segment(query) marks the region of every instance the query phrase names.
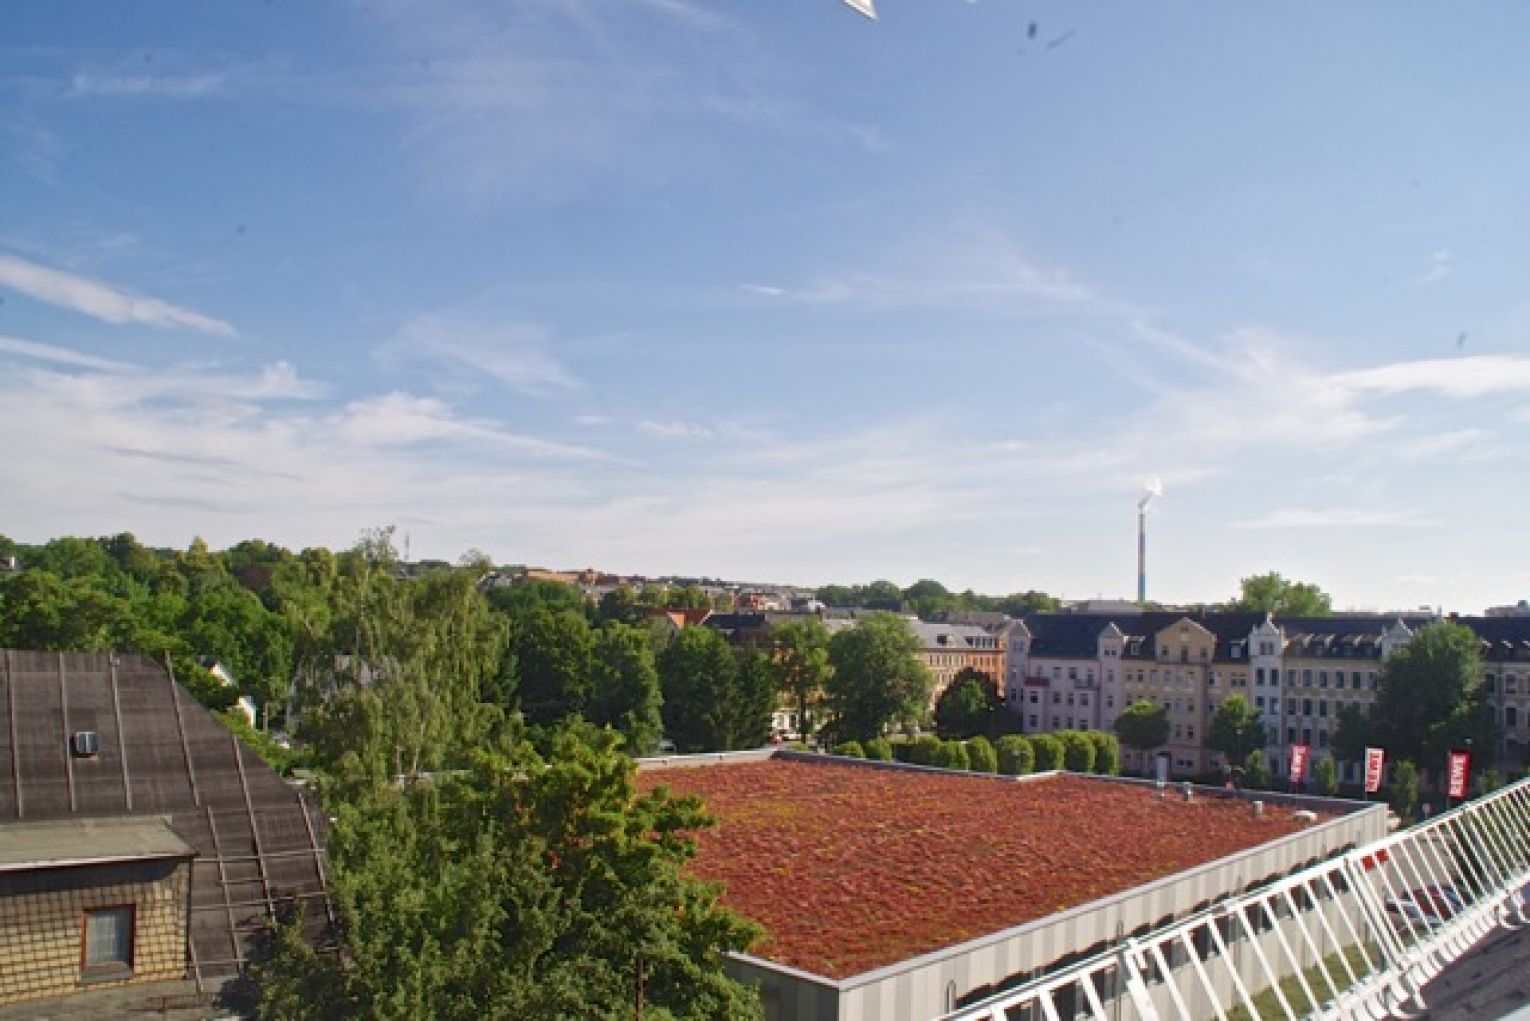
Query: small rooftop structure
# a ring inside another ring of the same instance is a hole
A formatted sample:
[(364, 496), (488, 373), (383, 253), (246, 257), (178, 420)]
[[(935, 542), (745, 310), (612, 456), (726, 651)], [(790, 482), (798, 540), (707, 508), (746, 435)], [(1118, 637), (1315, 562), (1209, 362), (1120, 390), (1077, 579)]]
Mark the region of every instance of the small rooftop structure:
[(168, 816), (64, 819), (35, 822), (11, 822), (0, 828), (0, 873), (95, 865), (119, 862), (194, 858), (195, 849), (171, 829)]

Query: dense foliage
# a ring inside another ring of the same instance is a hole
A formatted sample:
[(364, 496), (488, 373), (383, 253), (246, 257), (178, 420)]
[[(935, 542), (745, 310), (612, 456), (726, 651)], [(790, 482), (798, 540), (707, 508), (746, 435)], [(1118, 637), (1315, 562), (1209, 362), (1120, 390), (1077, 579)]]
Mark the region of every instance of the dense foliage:
[(1121, 743), (1140, 752), (1150, 751), (1167, 743), (1171, 732), (1171, 725), (1166, 708), (1159, 703), (1143, 699), (1134, 702), (1117, 716), (1114, 726)]
[(1444, 619), (1419, 628), (1406, 644), (1392, 654), (1382, 666), (1377, 697), (1371, 712), (1371, 736), (1393, 756), (1443, 769), (1448, 750), (1472, 743), (1478, 758), (1490, 763), (1496, 744), (1491, 709), (1484, 698), (1480, 668), (1480, 641), (1470, 628)]
[(1328, 594), (1314, 584), (1289, 580), (1275, 571), (1243, 578), (1240, 583), (1240, 596), (1228, 604), (1228, 609), (1268, 613), (1278, 616), (1310, 617), (1331, 615), (1333, 602)]
[(1233, 766), (1242, 766), (1250, 753), (1263, 748), (1266, 741), (1266, 729), (1260, 718), (1260, 713), (1242, 695), (1230, 695), (1219, 704), (1211, 720), (1207, 740), (1208, 747), (1222, 753)]
[(915, 721), (926, 710), (934, 679), (919, 657), (920, 643), (905, 619), (891, 613), (876, 613), (854, 627), (835, 634), (830, 641), (829, 654), (832, 670), (826, 683), (825, 703), (830, 717), (828, 727), (833, 740), (864, 740), (881, 735), (891, 724)]
[(1002, 612), (1015, 618), (1033, 612), (1054, 612), (1062, 608), (1060, 601), (1045, 593), (1033, 590), (1000, 597), (982, 595), (969, 590), (954, 594), (938, 581), (922, 579), (902, 590), (892, 581), (879, 580), (863, 585), (828, 585), (817, 590), (817, 598), (826, 605), (837, 607), (860, 607), (897, 613), (911, 612), (928, 621), (952, 613), (968, 611)]

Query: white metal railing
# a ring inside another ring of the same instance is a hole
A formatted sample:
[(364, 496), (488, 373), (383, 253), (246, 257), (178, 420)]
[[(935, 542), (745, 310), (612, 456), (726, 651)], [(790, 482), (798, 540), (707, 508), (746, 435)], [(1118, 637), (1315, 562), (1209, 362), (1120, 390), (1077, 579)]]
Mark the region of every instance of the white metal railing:
[(1523, 780), (1415, 826), (1225, 900), (1169, 926), (1124, 941), (1111, 950), (946, 1015), (940, 1021), (1167, 1021), (1232, 1021), (1264, 1018), (1375, 1019), (1410, 1016), (1423, 1008), (1423, 986), (1500, 926), (1516, 927), (1529, 921), (1524, 889), (1530, 878), (1530, 780)]

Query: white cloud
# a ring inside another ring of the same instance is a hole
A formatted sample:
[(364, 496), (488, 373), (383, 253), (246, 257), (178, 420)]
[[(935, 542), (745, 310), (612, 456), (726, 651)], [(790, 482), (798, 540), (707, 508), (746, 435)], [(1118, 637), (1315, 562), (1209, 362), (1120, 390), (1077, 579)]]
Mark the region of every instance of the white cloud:
[(552, 442), (508, 431), (487, 419), (468, 419), (457, 416), (447, 403), (434, 398), (421, 397), (401, 392), (392, 393), (351, 402), (338, 414), (329, 417), (325, 425), (347, 438), (366, 446), (402, 446), (438, 441), (453, 441), (484, 445), (533, 456), (569, 459), (605, 459), (605, 455), (589, 447)]
[(12, 337), (0, 336), (0, 354), (10, 354), (30, 359), (109, 372), (127, 371), (133, 367), (126, 363), (100, 358), (62, 347)]
[(225, 72), (184, 75), (153, 75), (82, 71), (72, 75), (67, 95), (80, 98), (99, 97), (144, 98), (149, 97), (180, 99), (199, 98), (222, 93), (228, 83), (229, 75)]
[(1059, 269), (1044, 266), (1023, 253), (1010, 238), (987, 226), (959, 224), (949, 229), (906, 241), (868, 267), (828, 272), (801, 286), (754, 283), (740, 284), (743, 290), (758, 295), (809, 304), (853, 306), (886, 309), (909, 307), (955, 308), (1044, 303), (1103, 303), (1094, 291)]
[(1432, 391), (1451, 398), (1467, 398), (1506, 393), (1530, 393), (1530, 355), (1483, 355), (1458, 358), (1432, 359), (1401, 362), (1340, 374), (1335, 378), (1335, 384), (1348, 391), (1364, 393), (1395, 394), (1413, 391)]
[(470, 314), (453, 312), (425, 314), (405, 323), (394, 340), (379, 347), (376, 352), (385, 365), (424, 362), (438, 370), (447, 384), (475, 386), (487, 381), (529, 394), (577, 389), (582, 385), (552, 352), (548, 332), (535, 324), (496, 321)]
[(136, 295), (101, 281), (39, 265), (14, 256), (0, 255), (0, 287), (6, 287), (39, 301), (74, 311), (111, 324), (137, 324), (165, 328), (183, 328), (220, 336), (235, 336), (235, 330), (229, 323), (155, 298)]
[(716, 436), (715, 430), (702, 424), (677, 420), (663, 421), (644, 420), (638, 423), (639, 430), (647, 435), (663, 439), (709, 440)]
[(1382, 510), (1348, 507), (1335, 507), (1322, 509), (1292, 508), (1275, 510), (1260, 518), (1234, 523), (1232, 527), (1246, 529), (1312, 529), (1376, 527), (1381, 528), (1422, 528), (1435, 526), (1437, 522), (1415, 511), (1405, 510)]
[(1420, 279), (1421, 284), (1430, 284), (1446, 278), (1454, 272), (1455, 262), (1453, 255), (1448, 249), (1439, 249), (1432, 253), (1430, 268)]

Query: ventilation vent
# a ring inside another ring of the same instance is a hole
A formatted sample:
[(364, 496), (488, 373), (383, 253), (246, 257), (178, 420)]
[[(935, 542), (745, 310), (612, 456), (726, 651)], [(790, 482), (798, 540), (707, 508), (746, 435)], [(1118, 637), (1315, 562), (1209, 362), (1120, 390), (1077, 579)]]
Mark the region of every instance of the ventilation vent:
[(94, 731), (80, 731), (73, 734), (71, 738), (71, 750), (76, 757), (88, 758), (96, 756), (99, 751), (99, 742), (98, 733)]

